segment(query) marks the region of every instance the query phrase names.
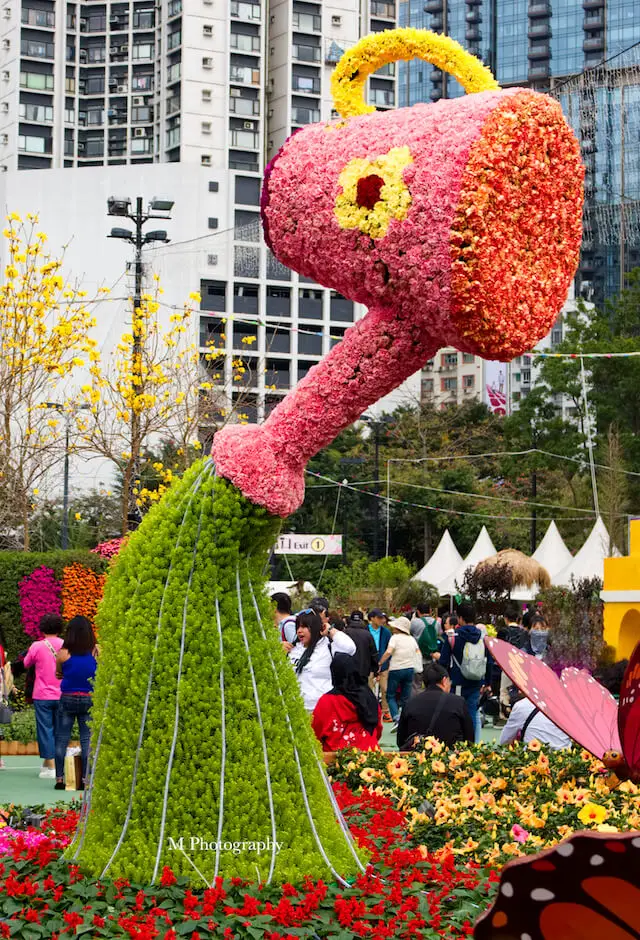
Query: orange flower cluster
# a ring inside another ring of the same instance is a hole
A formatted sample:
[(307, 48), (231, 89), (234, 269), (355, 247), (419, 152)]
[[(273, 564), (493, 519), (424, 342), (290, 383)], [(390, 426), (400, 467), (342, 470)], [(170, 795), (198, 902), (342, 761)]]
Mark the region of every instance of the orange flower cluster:
[(106, 575), (97, 573), (78, 563), (63, 568), (61, 593), (62, 601), (62, 615), (65, 621), (79, 615), (86, 617), (95, 625), (95, 621), (98, 605), (102, 599)]
[[(568, 288), (576, 268), (582, 234), (583, 168), (578, 144), (557, 103), (543, 95), (522, 91), (492, 110), (479, 139), (473, 144), (462, 182), (462, 188), (450, 239), (452, 262), (452, 316), (462, 336), (469, 337), (474, 349), (496, 359), (496, 338), (502, 337), (501, 359), (508, 360), (531, 346), (531, 337), (544, 335), (552, 326), (567, 295)], [(531, 289), (522, 291), (523, 275)]]

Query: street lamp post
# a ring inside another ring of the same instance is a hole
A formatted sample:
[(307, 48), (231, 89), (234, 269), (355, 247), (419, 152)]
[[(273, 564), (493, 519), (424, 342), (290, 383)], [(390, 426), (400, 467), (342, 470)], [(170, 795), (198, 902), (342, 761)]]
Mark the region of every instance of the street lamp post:
[(64, 461), (63, 484), (63, 510), (61, 532), (61, 548), (65, 551), (68, 547), (68, 525), (69, 503), (69, 470), (70, 440), (70, 427), (71, 419), (76, 410), (85, 410), (91, 407), (87, 404), (81, 404), (75, 409), (68, 410), (62, 403), (50, 402), (46, 402), (44, 406), (48, 409), (54, 410), (61, 414), (66, 412), (65, 425), (65, 442)]
[[(149, 221), (155, 219), (171, 219), (170, 212), (174, 204), (173, 201), (153, 197), (146, 212), (143, 207), (143, 197), (137, 196), (135, 210), (131, 212), (131, 199), (108, 198), (107, 207), (108, 215), (127, 218), (135, 225), (135, 232), (121, 228), (112, 228), (109, 237), (124, 240), (133, 245), (135, 249), (134, 291), (132, 322), (132, 343), (131, 364), (133, 377), (141, 373), (142, 346), (142, 334), (137, 315), (142, 303), (142, 292), (143, 272), (142, 251), (144, 246), (154, 242), (168, 243), (167, 231), (155, 230), (143, 234), (143, 226)], [(139, 524), (140, 514), (135, 498), (134, 485), (139, 473), (139, 460), (136, 452), (127, 484), (128, 517), (127, 521), (129, 526)], [(132, 454), (139, 449), (140, 419), (136, 409), (132, 407), (130, 419)]]

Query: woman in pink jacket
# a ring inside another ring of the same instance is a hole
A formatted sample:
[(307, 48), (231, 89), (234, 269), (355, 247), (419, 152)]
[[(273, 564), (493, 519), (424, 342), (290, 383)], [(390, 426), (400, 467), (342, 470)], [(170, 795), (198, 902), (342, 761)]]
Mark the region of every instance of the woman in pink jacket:
[(44, 778), (54, 778), (55, 734), (60, 696), (60, 680), (56, 678), (56, 657), (63, 644), (60, 634), (64, 626), (62, 618), (52, 614), (41, 617), (39, 626), (44, 638), (33, 643), (24, 658), (25, 667), (35, 666), (35, 680), (33, 694), (33, 703), (35, 712), (38, 743), (40, 756), (43, 760), (43, 766), (38, 776)]

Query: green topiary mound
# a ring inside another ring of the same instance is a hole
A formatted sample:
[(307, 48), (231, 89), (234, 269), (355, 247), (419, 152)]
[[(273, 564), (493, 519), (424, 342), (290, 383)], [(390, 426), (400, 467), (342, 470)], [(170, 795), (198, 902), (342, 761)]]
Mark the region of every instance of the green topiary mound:
[(353, 877), (360, 866), (331, 797), (293, 671), (283, 655), (263, 586), (268, 551), (277, 534), (279, 521), (246, 500), (234, 486), (216, 475), (210, 459), (197, 463), (150, 514), (122, 552), (108, 581), (98, 620), (101, 655), (93, 703), (93, 775), (76, 839), (66, 854), (94, 876), (124, 877), (150, 883), (158, 880), (165, 865), (200, 882), (212, 882), (217, 875), (261, 880), (294, 881), (305, 875)]

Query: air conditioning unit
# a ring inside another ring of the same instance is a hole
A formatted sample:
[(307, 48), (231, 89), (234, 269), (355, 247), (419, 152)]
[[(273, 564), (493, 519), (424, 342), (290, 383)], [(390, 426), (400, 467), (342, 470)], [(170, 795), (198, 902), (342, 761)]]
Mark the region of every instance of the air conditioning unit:
[(10, 40), (8, 39), (4, 39), (3, 42), (3, 49), (5, 50), (9, 50), (10, 48)]
[(216, 266), (218, 263), (218, 255), (216, 254), (208, 254), (207, 257), (207, 261), (208, 265), (212, 266)]
[(231, 88), (230, 89), (230, 97), (241, 97), (241, 89), (233, 87)]
[(117, 88), (117, 92), (120, 93), (126, 93), (127, 91), (127, 86), (125, 85), (118, 85)]
[(118, 84), (118, 79), (114, 77), (110, 77), (108, 83), (110, 88), (111, 87), (116, 87)]
[(254, 130), (254, 123), (251, 121), (244, 121), (243, 124), (243, 128), (246, 130)]
[(0, 172), (7, 172), (8, 170), (8, 169), (7, 165), (4, 165), (4, 164), (0, 166)]
[(7, 102), (2, 102), (2, 113), (6, 113), (5, 114), (9, 112), (9, 103)]
[(134, 137), (144, 137), (145, 135), (145, 129), (141, 127), (136, 127), (134, 130)]
[(4, 11), (4, 18), (8, 20), (9, 19), (11, 18), (11, 10), (9, 7), (5, 7), (3, 13)]
[(272, 109), (271, 108), (268, 112), (268, 117), (271, 118), (272, 118), (274, 114), (274, 110)]
[(213, 67), (213, 62), (212, 58), (208, 57), (203, 57), (202, 60), (202, 67), (205, 69), (212, 69)]
[(135, 96), (132, 98), (132, 102), (133, 106), (144, 106), (144, 97), (142, 96)]
[(9, 138), (8, 134), (4, 133), (0, 135), (0, 142), (4, 145), (8, 144), (9, 140)]
[(341, 26), (341, 16), (339, 15), (332, 15), (332, 26), (337, 27)]

